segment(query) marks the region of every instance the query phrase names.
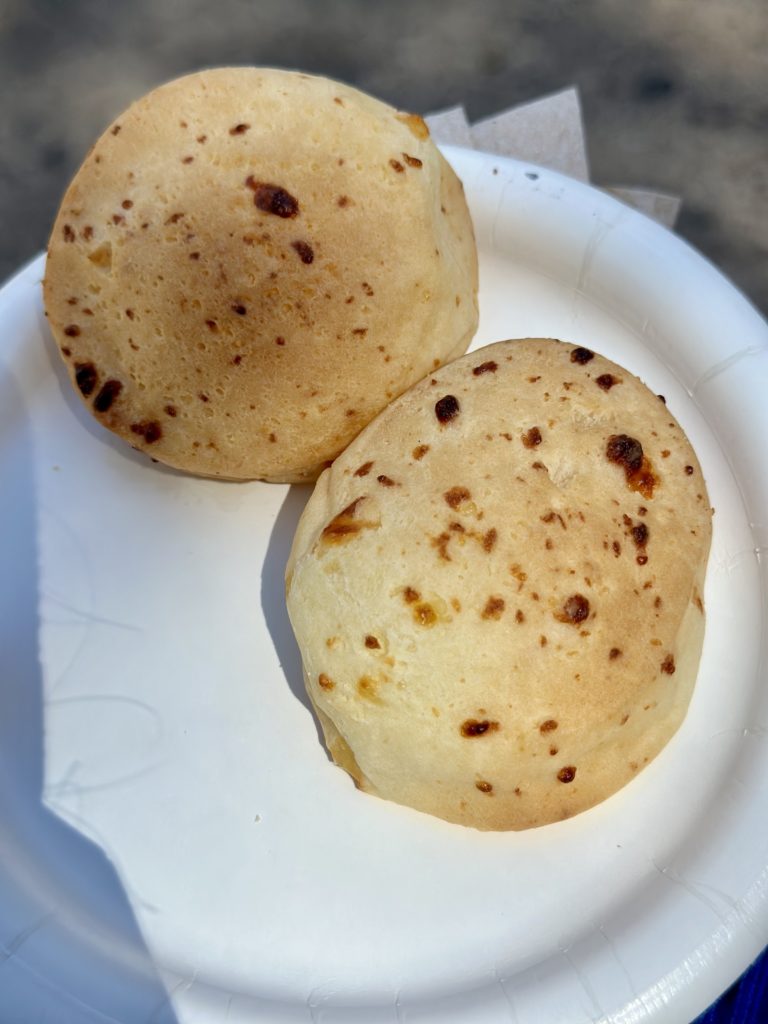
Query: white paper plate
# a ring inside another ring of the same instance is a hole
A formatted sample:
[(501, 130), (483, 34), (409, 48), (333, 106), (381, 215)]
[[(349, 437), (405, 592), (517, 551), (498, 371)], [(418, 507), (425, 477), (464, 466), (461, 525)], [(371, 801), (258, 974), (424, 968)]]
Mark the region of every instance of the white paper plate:
[(196, 480), (151, 464), (93, 423), (70, 390), (45, 325), (40, 302), (41, 257), (0, 294), (0, 488), (2, 517), (0, 747), (0, 1017), (9, 1021), (48, 1019), (67, 1022), (409, 1024), (688, 1021), (740, 973), (768, 941), (768, 777), (765, 584), (768, 543), (768, 329), (752, 308), (712, 267), (677, 238), (604, 194), (551, 172), (473, 152), (449, 149), (473, 210), (481, 261), (481, 325), (475, 346), (507, 337), (545, 334), (591, 347), (629, 367), (666, 398), (699, 453), (716, 514), (706, 593), (707, 631), (700, 677), (688, 718), (668, 748), (620, 794), (573, 820), (520, 834), (479, 834), (361, 794), (326, 758), (302, 690), (299, 661), (283, 604), (283, 565), (308, 489)]

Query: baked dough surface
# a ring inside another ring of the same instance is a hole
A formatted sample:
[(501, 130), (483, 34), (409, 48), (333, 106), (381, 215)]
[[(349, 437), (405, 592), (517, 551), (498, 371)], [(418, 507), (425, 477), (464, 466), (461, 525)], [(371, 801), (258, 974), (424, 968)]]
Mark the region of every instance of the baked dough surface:
[(506, 341), (472, 352), (425, 379), (387, 408), (322, 475), (299, 524), (287, 573), (288, 609), (303, 657), (307, 686), (334, 758), (370, 793), (479, 829), (523, 829), (572, 816), (609, 796), (635, 776), (668, 742), (685, 716), (697, 671), (704, 626), (702, 588), (711, 535), (711, 510), (697, 457), (665, 404), (628, 371), (594, 353), (551, 339)]
[(129, 108), (97, 141), (65, 195), (50, 240), (44, 287), (46, 311), (74, 386), (91, 412), (108, 428), (162, 462), (200, 475), (292, 481), (313, 479), (385, 405), (431, 369), (465, 352), (477, 326), (477, 260), (472, 227), (461, 184), (430, 138), (425, 122), (339, 83), (293, 72), (251, 68), (224, 68), (186, 76), (156, 89)]

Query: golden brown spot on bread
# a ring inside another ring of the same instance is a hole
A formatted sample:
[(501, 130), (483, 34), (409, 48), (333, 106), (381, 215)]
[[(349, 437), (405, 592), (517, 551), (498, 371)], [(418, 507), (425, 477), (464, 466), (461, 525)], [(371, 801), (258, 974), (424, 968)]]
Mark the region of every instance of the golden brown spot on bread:
[(431, 544), (438, 549), (438, 553), (440, 558), (445, 561), (453, 561), (448, 553), (448, 548), (451, 538), (450, 534), (447, 532), (443, 532), (439, 535), (431, 539)]
[(435, 625), (438, 620), (437, 614), (431, 604), (427, 602), (419, 602), (413, 606), (413, 617), (415, 622), (422, 627), (429, 628)]
[(345, 543), (357, 535), (363, 530), (377, 527), (379, 524), (370, 520), (357, 519), (357, 515), (360, 504), (365, 501), (365, 497), (359, 497), (339, 513), (326, 525), (321, 534), (321, 541), (327, 544), (336, 544)]
[(539, 730), (543, 735), (554, 730), (558, 728), (558, 721), (551, 719), (549, 719), (540, 724)]
[(488, 794), (492, 794), (493, 790), (493, 785), (489, 782), (482, 780), (478, 780), (475, 784), (476, 788), (482, 792)]
[(406, 603), (411, 604), (417, 601), (419, 601), (421, 596), (419, 592), (410, 586), (406, 586), (403, 590), (403, 597)]
[(381, 645), (377, 638), (371, 634), (365, 636), (364, 644), (366, 648), (371, 649), (380, 649)]
[(498, 368), (498, 364), (494, 361), (486, 361), (473, 368), (472, 372), (474, 376), (479, 376), (488, 373), (494, 373)]
[(466, 487), (458, 486), (454, 486), (444, 493), (443, 497), (445, 501), (451, 508), (456, 509), (463, 502), (471, 499), (471, 493)]
[(250, 124), (246, 123), (239, 123), (229, 129), (229, 134), (232, 136), (244, 134), (250, 128)]
[(614, 385), (622, 383), (621, 379), (614, 377), (611, 373), (606, 373), (595, 378), (595, 382), (603, 391), (609, 391)]
[(359, 678), (357, 684), (357, 691), (360, 697), (374, 703), (380, 704), (382, 702), (378, 695), (378, 688), (376, 682), (370, 676), (364, 675)]
[(75, 241), (76, 236), (74, 231), (68, 223), (63, 226), (63, 235), (64, 241), (70, 243)]
[(144, 421), (133, 423), (130, 428), (132, 432), (142, 437), (147, 444), (156, 443), (162, 436), (162, 427), (158, 421)]
[(516, 612), (515, 617), (517, 623), (524, 623), (525, 619), (524, 613), (519, 608)]
[(569, 783), (573, 781), (576, 775), (577, 768), (573, 766), (565, 766), (558, 771), (557, 776), (558, 780), (563, 783)]
[(363, 477), (367, 475), (374, 464), (372, 460), (360, 465), (353, 475), (357, 477)]
[(609, 652), (609, 659), (614, 660), (619, 657), (622, 653), (621, 649), (616, 647), (612, 647)]
[(439, 422), (443, 424), (450, 422), (460, 413), (460, 405), (458, 399), (452, 395), (447, 395), (439, 399), (435, 404), (435, 414)]
[(390, 166), (398, 173), (404, 173), (405, 168), (401, 162), (394, 158), (391, 158), (389, 161)]
[(564, 603), (560, 611), (554, 613), (554, 617), (559, 621), (570, 624), (575, 625), (584, 621), (588, 618), (590, 611), (590, 605), (588, 599), (582, 595), (577, 593), (569, 597)]
[(308, 243), (302, 240), (296, 240), (291, 243), (292, 248), (296, 251), (300, 258), (302, 263), (309, 265), (314, 261), (314, 250)]
[(490, 732), (498, 731), (499, 727), (499, 723), (495, 721), (471, 719), (466, 719), (460, 727), (461, 735), (467, 738), (472, 738), (484, 735)]
[(94, 364), (90, 362), (85, 363), (76, 363), (74, 368), (75, 370), (75, 381), (81, 393), (86, 397), (90, 396), (94, 390), (98, 381), (98, 373)]
[(583, 365), (594, 359), (594, 354), (589, 350), (583, 347), (577, 347), (571, 351), (570, 358), (571, 362)]
[(481, 615), (483, 619), (488, 619), (499, 620), (501, 617), (505, 608), (505, 600), (497, 595), (493, 595), (488, 598)]
[(627, 434), (610, 435), (607, 441), (606, 448), (606, 455), (609, 460), (624, 468), (627, 484), (630, 490), (639, 492), (647, 499), (653, 497), (653, 491), (658, 481), (654, 473), (650, 462), (644, 453), (641, 443)]
[(412, 454), (413, 459), (417, 461), (421, 460), (427, 453), (430, 449), (430, 446), (422, 444), (423, 445), (419, 445), (413, 449)]
[(64, 328), (64, 334), (69, 337), (76, 337), (81, 334), (81, 330), (79, 326), (74, 324), (71, 324)]
[(277, 216), (283, 219), (294, 218), (299, 215), (299, 201), (280, 185), (256, 181), (251, 174), (246, 179), (245, 185), (254, 192), (254, 203), (258, 209)]
[(399, 485), (389, 477), (383, 474), (377, 476), (377, 482), (383, 486), (389, 488), (394, 487)]
[(405, 124), (416, 138), (422, 140), (429, 138), (429, 129), (423, 118), (416, 114), (400, 112), (395, 115), (396, 119)]
[(421, 168), (423, 164), (422, 160), (407, 153), (403, 151), (402, 155), (407, 165), (413, 168)]
[(115, 379), (108, 379), (101, 388), (93, 402), (93, 407), (96, 412), (105, 413), (109, 410), (121, 393), (123, 386), (121, 382)]
[(335, 686), (334, 681), (328, 677), (325, 673), (320, 673), (318, 677), (318, 683), (321, 688), (325, 690), (332, 690)]
[(675, 661), (672, 654), (667, 654), (661, 664), (661, 671), (669, 675), (674, 674), (676, 670)]
[(542, 436), (540, 430), (537, 426), (533, 426), (526, 432), (522, 436), (523, 445), (528, 448), (533, 448), (542, 443)]
[(540, 517), (542, 522), (548, 524), (552, 523), (556, 520), (559, 521), (561, 528), (565, 530), (567, 529), (565, 521), (560, 513), (551, 510), (547, 513)]
[(482, 547), (486, 552), (490, 552), (496, 544), (498, 534), (496, 528), (491, 528), (484, 534), (482, 541)]

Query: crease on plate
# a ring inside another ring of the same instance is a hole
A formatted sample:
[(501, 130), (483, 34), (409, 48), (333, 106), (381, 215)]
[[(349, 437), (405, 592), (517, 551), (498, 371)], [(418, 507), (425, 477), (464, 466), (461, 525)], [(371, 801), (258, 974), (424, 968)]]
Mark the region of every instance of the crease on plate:
[(52, 783), (46, 786), (43, 791), (43, 799), (48, 800), (54, 800), (69, 797), (77, 797), (97, 792), (101, 792), (129, 784), (155, 772), (165, 762), (159, 761), (128, 774), (106, 782), (87, 784), (80, 784), (73, 778), (83, 766), (83, 762), (75, 760), (70, 765), (62, 778), (57, 782)]
[(710, 740), (729, 735), (738, 735), (745, 739), (749, 737), (765, 737), (768, 733), (768, 728), (762, 725), (748, 726), (741, 728), (736, 727), (720, 730), (711, 734), (707, 738)]
[(309, 1014), (309, 1019), (312, 1024), (321, 1024), (321, 1016), (323, 1007), (333, 996), (337, 992), (337, 988), (333, 982), (329, 981), (323, 985), (317, 986), (311, 990), (306, 1000), (305, 1006)]
[(723, 572), (727, 575), (729, 575), (739, 568), (744, 561), (754, 558), (758, 562), (761, 549), (755, 546), (740, 548), (732, 553), (728, 553), (724, 556), (720, 555), (713, 557), (712, 564), (712, 568), (718, 572)]
[[(611, 1024), (636, 1024), (653, 1019), (655, 1013), (668, 1007), (675, 994), (687, 989), (705, 975), (722, 956), (723, 949), (732, 944), (734, 931), (727, 923), (723, 923), (676, 966), (647, 988), (629, 1003), (612, 1014), (610, 1018)], [(760, 918), (764, 916), (764, 909), (768, 892), (768, 868), (766, 866), (741, 899), (735, 901), (740, 920), (749, 926), (750, 933), (758, 937), (759, 946), (764, 946), (768, 940), (768, 928), (760, 928)], [(673, 880), (655, 864), (657, 870), (669, 880)]]
[(596, 222), (594, 228), (582, 253), (576, 280), (573, 288), (571, 318), (575, 319), (578, 302), (581, 297), (585, 296), (585, 287), (592, 269), (597, 252), (607, 237), (620, 221), (606, 221), (595, 212)]
[[(657, 872), (666, 880), (682, 888), (714, 914), (725, 928), (730, 928), (728, 917), (715, 902), (702, 893), (698, 885), (686, 879), (669, 867), (662, 867), (652, 858), (651, 863)], [(738, 913), (735, 900), (720, 893), (729, 905), (731, 910)]]
[[(78, 1020), (98, 1021), (104, 1024), (125, 1024), (122, 1021), (84, 1002), (63, 988), (47, 976), (42, 974), (20, 956), (17, 961), (23, 970), (34, 978), (41, 991), (45, 991), (55, 994), (59, 1001), (59, 1010), (65, 1006), (78, 1008), (79, 1012)], [(58, 1017), (57, 1022), (63, 1018)]]
[(401, 1001), (401, 991), (399, 988), (395, 994), (394, 1006), (397, 1024), (405, 1024), (405, 1018), (403, 1014), (403, 1009)]
[(166, 1009), (175, 1010), (174, 1001), (176, 996), (187, 993), (193, 986), (197, 979), (200, 969), (196, 969), (190, 979), (182, 978), (171, 988), (167, 991), (165, 995), (155, 1007), (147, 1019), (147, 1024), (158, 1024), (160, 1013)]
[(133, 632), (142, 632), (142, 627), (134, 624), (108, 618), (80, 608), (50, 592), (41, 592), (42, 599), (72, 613), (75, 618), (71, 621), (64, 620), (60, 621), (54, 620), (46, 616), (43, 621), (56, 625), (79, 625), (85, 623), (89, 625), (102, 625)]
[(625, 978), (628, 984), (629, 989), (635, 999), (640, 998), (634, 980), (631, 975), (628, 968), (620, 954), (616, 944), (610, 937), (603, 926), (601, 925), (596, 929), (607, 945), (614, 959)]
[[(75, 757), (70, 763), (64, 773), (58, 781), (47, 783), (43, 790), (43, 798), (47, 800), (72, 796), (77, 796), (106, 790), (133, 782), (155, 771), (164, 763), (161, 758), (132, 771), (109, 780), (91, 783), (79, 783), (75, 777), (86, 764)], [(139, 709), (148, 717), (151, 723), (152, 732), (148, 742), (155, 746), (163, 736), (162, 719), (155, 708), (139, 699), (124, 695), (86, 694), (76, 696), (50, 699), (45, 701), (46, 712), (73, 705), (105, 704)]]
[(717, 377), (721, 375), (746, 358), (766, 352), (768, 348), (764, 345), (747, 346), (714, 364), (697, 378), (689, 389), (689, 393), (692, 397), (696, 397), (697, 390)]
[(501, 991), (510, 1013), (510, 1019), (513, 1024), (519, 1024), (519, 1019), (512, 994), (507, 989), (504, 983), (504, 980), (496, 968), (494, 968), (492, 973), (496, 983)]
[(497, 228), (501, 219), (501, 212), (505, 202), (507, 192), (515, 183), (509, 180), (504, 182), (500, 191), (495, 211), (493, 216), (490, 235), (491, 251), (505, 254), (505, 248), (499, 244), (497, 236)]
[(593, 1011), (589, 1017), (591, 1024), (598, 1024), (606, 1019), (606, 1015), (597, 995), (590, 982), (586, 974), (579, 968), (574, 960), (569, 953), (569, 947), (560, 946), (559, 951), (577, 978), (584, 992), (592, 1006)]
[(44, 928), (56, 918), (56, 912), (52, 911), (45, 914), (38, 919), (19, 931), (19, 933), (6, 945), (0, 946), (0, 967), (16, 956), (19, 950), (32, 936)]

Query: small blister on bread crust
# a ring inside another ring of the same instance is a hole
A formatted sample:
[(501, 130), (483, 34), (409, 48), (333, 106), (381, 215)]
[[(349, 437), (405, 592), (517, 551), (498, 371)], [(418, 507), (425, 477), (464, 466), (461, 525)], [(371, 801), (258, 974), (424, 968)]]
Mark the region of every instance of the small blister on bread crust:
[(288, 610), (301, 651), (308, 692), (316, 708), (332, 755), (367, 792), (479, 829), (523, 829), (567, 818), (604, 800), (637, 775), (674, 735), (686, 712), (696, 676), (704, 629), (703, 583), (711, 536), (711, 510), (698, 459), (666, 404), (630, 372), (585, 348), (545, 338), (500, 342), (463, 357), (420, 382), (383, 412), (321, 477), (300, 521), (287, 571)]
[(46, 314), (78, 395), (101, 424), (163, 463), (203, 476), (290, 481), (311, 480), (391, 400), (433, 368), (465, 352), (477, 325), (477, 260), (471, 221), (461, 184), (432, 141), (425, 123), (347, 86), (322, 78), (273, 69), (223, 68), (186, 76), (156, 89), (131, 106), (95, 143), (64, 197), (50, 238), (44, 285)]

